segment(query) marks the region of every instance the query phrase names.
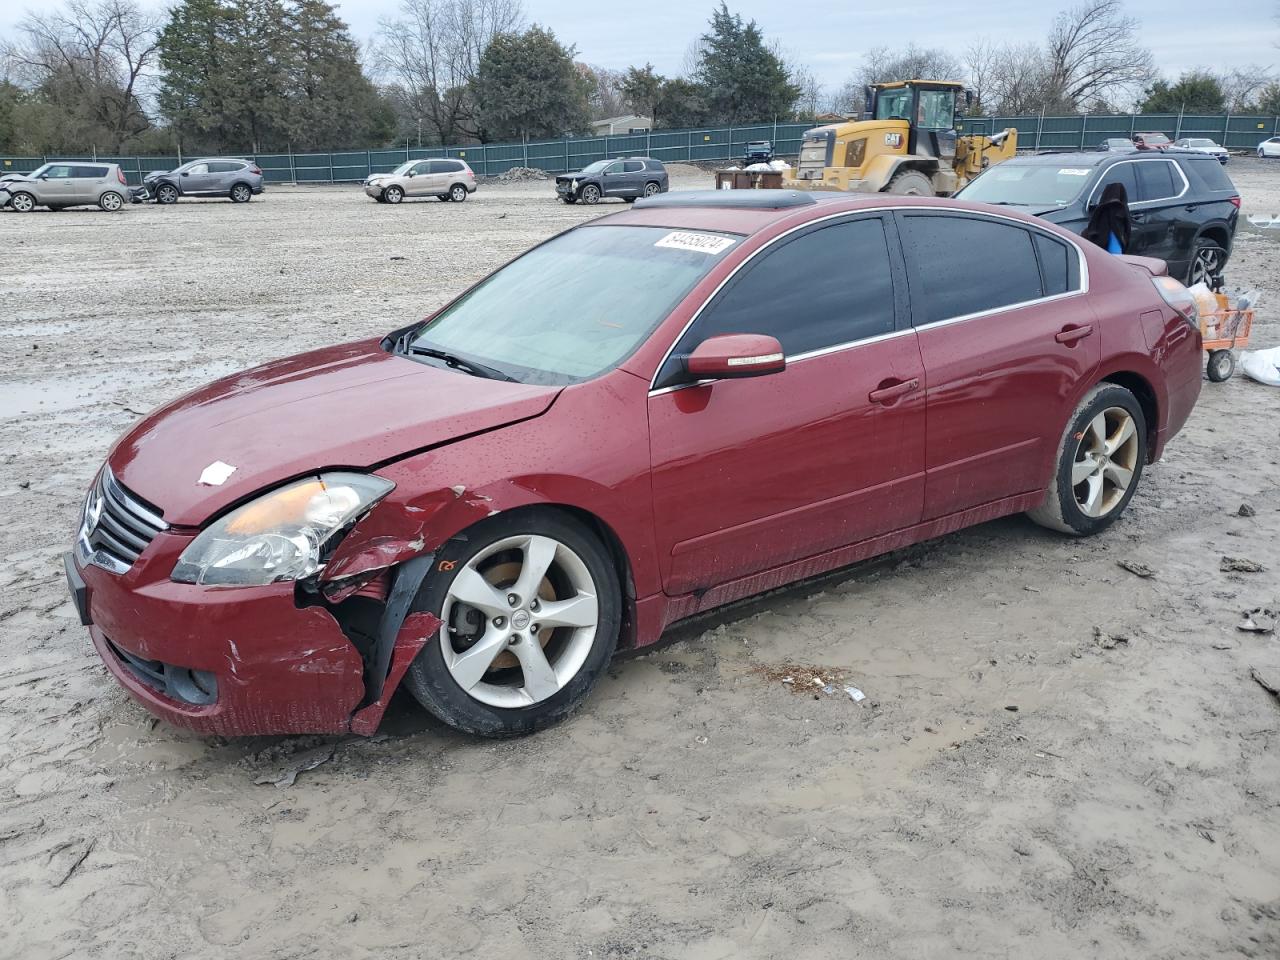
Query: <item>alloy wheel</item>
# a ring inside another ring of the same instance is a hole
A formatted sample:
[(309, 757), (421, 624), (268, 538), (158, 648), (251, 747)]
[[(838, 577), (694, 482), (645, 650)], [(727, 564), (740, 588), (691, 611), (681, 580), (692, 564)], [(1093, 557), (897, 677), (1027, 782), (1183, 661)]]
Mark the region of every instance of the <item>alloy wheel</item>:
[(466, 188), (460, 185), (455, 185), (450, 192), (450, 199), (454, 202), (462, 202), (466, 200), (467, 196), (467, 192)]
[(399, 204), (403, 198), (403, 191), (397, 187), (393, 186), (388, 188), (384, 191), (383, 196), (386, 202), (392, 204)]
[(110, 192), (103, 195), (100, 202), (103, 209), (108, 212), (114, 212), (119, 210), (123, 204), (123, 200), (118, 193)]
[(12, 195), (11, 204), (15, 211), (23, 213), (30, 212), (35, 206), (34, 199), (30, 194), (24, 193), (19, 193)]
[(652, 197), (659, 193), (660, 189), (659, 184), (651, 182), (644, 187), (644, 197)]
[(586, 204), (591, 205), (598, 203), (601, 198), (601, 193), (598, 187), (589, 184), (581, 191), (581, 198)]
[(522, 708), (545, 700), (563, 689), (580, 670), (592, 648), (600, 619), (598, 589), (585, 562), (574, 550), (555, 538), (537, 534), (508, 537), (490, 544), (459, 568), (449, 587), (442, 608), (441, 654), (454, 682), (471, 697), (492, 707)]
[(1202, 281), (1207, 283), (1220, 274), (1223, 267), (1222, 251), (1216, 247), (1201, 247), (1197, 249), (1190, 271), (1190, 287)]
[(240, 185), (233, 188), (232, 195), (233, 201), (242, 203), (246, 202), (250, 199), (251, 193), (250, 188)]
[(1079, 509), (1089, 518), (1105, 517), (1123, 501), (1138, 466), (1138, 433), (1132, 415), (1122, 407), (1109, 407), (1101, 412), (1088, 424), (1079, 440), (1071, 473), (1073, 492)]

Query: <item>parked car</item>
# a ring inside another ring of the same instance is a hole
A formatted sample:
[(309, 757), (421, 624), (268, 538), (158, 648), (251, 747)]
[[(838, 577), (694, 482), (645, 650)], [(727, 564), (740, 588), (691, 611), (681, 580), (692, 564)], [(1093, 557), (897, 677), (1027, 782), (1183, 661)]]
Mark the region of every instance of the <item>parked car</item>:
[(1124, 152), (1136, 152), (1138, 149), (1132, 140), (1124, 138), (1108, 138), (1103, 140), (1099, 146), (1099, 151)]
[(1192, 297), (1156, 260), (1114, 257), (1057, 226), (1012, 210), (939, 199), (761, 190), (673, 193), (576, 227), (532, 248), (425, 319), (379, 338), (314, 350), (200, 388), (145, 417), (115, 444), (89, 490), (67, 572), (76, 606), (108, 671), (149, 711), (183, 726), (223, 735), (374, 730), (399, 683), (445, 723), (475, 734), (527, 734), (568, 715), (603, 675), (616, 648), (651, 645), (670, 623), (759, 592), (996, 517), (1021, 512), (1066, 535), (1099, 534), (1116, 521), (1193, 408), (1201, 387), (1201, 341)]
[(1257, 147), (1257, 156), (1260, 158), (1269, 158), (1280, 157), (1280, 136), (1272, 137), (1259, 143)]
[(1141, 132), (1132, 134), (1132, 141), (1138, 150), (1163, 150), (1171, 146), (1171, 141), (1165, 134), (1157, 132)]
[(237, 203), (246, 203), (264, 191), (264, 180), (262, 171), (256, 163), (238, 158), (204, 158), (190, 161), (170, 171), (154, 171), (144, 176), (143, 183), (150, 198), (163, 205), (176, 203), (180, 197), (227, 197)]
[(555, 189), (560, 199), (569, 204), (580, 201), (587, 204), (596, 204), (603, 198), (616, 197), (631, 203), (641, 197), (651, 197), (669, 190), (669, 177), (664, 165), (660, 161), (650, 158), (639, 157), (596, 161), (576, 173), (556, 176)]
[(744, 164), (766, 163), (774, 159), (774, 152), (771, 142), (766, 140), (748, 142), (745, 147)]
[(1229, 152), (1210, 138), (1181, 138), (1173, 142), (1175, 148), (1211, 155), (1221, 163), (1226, 164), (1229, 160)]
[(1229, 257), (1239, 217), (1240, 195), (1217, 160), (1202, 154), (1180, 151), (1139, 154), (1085, 153), (1016, 157), (990, 168), (956, 193), (960, 199), (1018, 207), (1077, 233), (1083, 232), (1104, 188), (1113, 182), (1124, 185), (1131, 216), (1131, 238), (1126, 253), (1166, 260), (1170, 274), (1191, 283), (1221, 276)]
[(55, 161), (43, 165), (27, 175), (7, 175), (0, 179), (0, 208), (10, 208), (18, 212), (29, 212), (39, 206), (57, 210), (78, 206), (96, 205), (108, 213), (122, 210), (130, 188), (119, 164), (84, 161)]
[(464, 202), (477, 188), (477, 180), (472, 170), (464, 161), (453, 159), (429, 159), (427, 160), (407, 161), (388, 173), (373, 173), (364, 180), (364, 188), (367, 195), (379, 202), (397, 204), (410, 197), (426, 197), (433, 196), (442, 201)]

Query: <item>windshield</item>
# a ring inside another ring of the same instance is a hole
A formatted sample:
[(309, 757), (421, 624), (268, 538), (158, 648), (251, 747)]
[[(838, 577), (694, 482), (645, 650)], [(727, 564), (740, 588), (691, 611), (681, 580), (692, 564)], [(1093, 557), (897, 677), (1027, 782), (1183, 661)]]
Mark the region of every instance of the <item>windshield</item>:
[(602, 160), (594, 162), (583, 168), (582, 173), (595, 173), (603, 171), (612, 161), (608, 160)]
[(724, 234), (632, 226), (599, 226), (574, 229), (543, 244), (499, 270), (417, 332), (410, 347), (431, 348), (481, 362), (520, 382), (564, 385), (591, 377), (615, 366), (633, 352), (703, 276), (709, 272), (738, 241)]
[(1093, 173), (1093, 167), (1076, 167), (1065, 164), (1018, 164), (1007, 162), (990, 168), (964, 188), (957, 196), (969, 201), (1040, 207), (1063, 207), (1078, 197)]
[(912, 92), (910, 88), (898, 88), (890, 90), (883, 90), (878, 93), (876, 100), (876, 119), (893, 119), (910, 120), (912, 97)]
[(53, 164), (49, 163), (46, 163), (37, 168), (25, 176), (32, 179), (37, 178), (41, 175), (49, 171)]
[(1216, 145), (1211, 139), (1193, 138), (1188, 141), (1190, 146), (1197, 147), (1215, 147)]
[(1161, 144), (1170, 142), (1165, 135), (1158, 133), (1148, 133), (1146, 134), (1141, 134), (1143, 141), (1149, 144)]
[(403, 163), (385, 176), (404, 176), (410, 169), (416, 165), (419, 161), (415, 160), (411, 160)]

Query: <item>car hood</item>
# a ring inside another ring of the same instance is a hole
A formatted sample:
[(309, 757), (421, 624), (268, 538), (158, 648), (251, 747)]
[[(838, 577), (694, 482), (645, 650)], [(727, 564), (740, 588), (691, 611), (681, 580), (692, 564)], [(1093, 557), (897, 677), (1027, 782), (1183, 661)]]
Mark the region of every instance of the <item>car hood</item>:
[[(214, 382), (150, 413), (117, 443), (107, 460), (119, 482), (160, 510), (166, 522), (176, 526), (197, 526), (238, 501), (295, 477), (326, 468), (367, 469), (416, 451), (543, 414), (562, 388), (483, 379), (386, 353), (375, 340), (318, 350), (270, 363)], [(201, 482), (205, 469), (219, 462), (235, 468), (221, 484)]]

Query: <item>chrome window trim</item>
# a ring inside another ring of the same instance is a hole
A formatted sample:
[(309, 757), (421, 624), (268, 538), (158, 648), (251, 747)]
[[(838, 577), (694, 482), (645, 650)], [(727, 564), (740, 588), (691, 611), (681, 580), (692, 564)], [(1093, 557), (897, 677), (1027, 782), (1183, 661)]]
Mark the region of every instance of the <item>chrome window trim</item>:
[[(1148, 163), (1162, 162), (1171, 165), (1181, 179), (1183, 184), (1182, 190), (1173, 196), (1129, 203), (1129, 208), (1142, 207), (1149, 204), (1161, 204), (1173, 202), (1182, 198), (1189, 190), (1189, 181), (1176, 160), (1168, 157), (1143, 157), (1123, 160), (1110, 165), (1103, 172), (1094, 188), (1090, 192), (1085, 204), (1086, 212), (1092, 203), (1107, 173), (1111, 170), (1123, 164)], [(1135, 184), (1138, 177), (1135, 170)]]
[(925, 205), (886, 204), (882, 206), (846, 210), (804, 222), (785, 231), (756, 250), (734, 268), (703, 301), (663, 354), (650, 380), (649, 397), (658, 396), (690, 387), (718, 382), (714, 379), (693, 381), (662, 388), (655, 388), (656, 380), (674, 351), (675, 347), (725, 286), (744, 268), (758, 257), (792, 234), (812, 226), (844, 217), (901, 210), (953, 214), (984, 219), (1004, 221), (1069, 244), (1076, 252), (1079, 268), (1079, 287), (1075, 290), (907, 328), (813, 350), (786, 357), (787, 364), (836, 353), (862, 345), (875, 343), (938, 326), (951, 324), (1026, 307), (1086, 295), (1090, 288), (1089, 264), (1079, 241), (1040, 228), (1039, 225), (996, 213)]

